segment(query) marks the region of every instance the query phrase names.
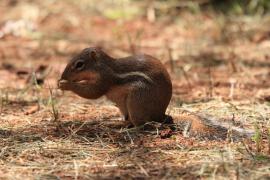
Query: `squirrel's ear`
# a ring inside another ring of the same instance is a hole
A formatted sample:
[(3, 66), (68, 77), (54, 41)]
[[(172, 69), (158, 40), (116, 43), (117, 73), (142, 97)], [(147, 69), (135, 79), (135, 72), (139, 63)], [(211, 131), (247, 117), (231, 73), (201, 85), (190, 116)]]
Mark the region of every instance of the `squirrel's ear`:
[(95, 61), (99, 60), (98, 59), (98, 55), (96, 50), (91, 50), (89, 54), (90, 58), (94, 60)]

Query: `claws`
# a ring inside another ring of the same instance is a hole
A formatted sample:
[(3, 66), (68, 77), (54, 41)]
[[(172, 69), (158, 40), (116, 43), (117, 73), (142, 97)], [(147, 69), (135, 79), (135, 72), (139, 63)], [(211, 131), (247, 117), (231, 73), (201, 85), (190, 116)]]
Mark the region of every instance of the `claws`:
[(58, 80), (58, 88), (63, 89), (65, 86), (66, 85), (68, 84), (68, 81), (63, 79), (59, 79), (61, 80)]

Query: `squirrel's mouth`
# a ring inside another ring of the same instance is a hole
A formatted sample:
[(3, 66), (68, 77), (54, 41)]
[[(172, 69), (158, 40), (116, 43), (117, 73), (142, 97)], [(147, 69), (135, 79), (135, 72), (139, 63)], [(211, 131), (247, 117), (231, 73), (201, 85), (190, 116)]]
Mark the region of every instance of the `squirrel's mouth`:
[(58, 88), (62, 90), (72, 90), (72, 87), (74, 87), (74, 85), (77, 86), (86, 86), (90, 83), (89, 82), (88, 80), (84, 80), (70, 81), (64, 79), (60, 79), (58, 82)]

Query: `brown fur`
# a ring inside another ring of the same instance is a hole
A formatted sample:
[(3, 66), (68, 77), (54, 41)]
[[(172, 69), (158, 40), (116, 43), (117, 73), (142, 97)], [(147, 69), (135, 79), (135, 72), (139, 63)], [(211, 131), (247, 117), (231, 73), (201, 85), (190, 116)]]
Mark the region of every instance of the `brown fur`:
[[(172, 95), (172, 85), (170, 77), (167, 71), (160, 61), (148, 55), (139, 55), (116, 59), (109, 56), (101, 50), (97, 48), (87, 48), (73, 58), (64, 71), (59, 82), (59, 87), (64, 90), (70, 90), (82, 97), (90, 99), (95, 99), (104, 95), (116, 104), (125, 117), (125, 119), (130, 121), (134, 125), (141, 125), (150, 121), (155, 121), (162, 122), (165, 117), (165, 112)], [(78, 83), (83, 81), (83, 84)]]
[(90, 84), (95, 84), (100, 78), (100, 74), (96, 72), (93, 72), (89, 71), (91, 72), (86, 72), (78, 73), (78, 76), (75, 76), (75, 78), (74, 80), (80, 81), (78, 80), (84, 79)]
[(128, 113), (126, 105), (126, 101), (128, 94), (130, 91), (132, 87), (131, 87), (128, 85), (125, 85), (121, 86), (114, 86), (106, 93), (106, 97), (110, 100), (116, 103), (121, 112), (124, 116), (126, 118), (128, 117)]

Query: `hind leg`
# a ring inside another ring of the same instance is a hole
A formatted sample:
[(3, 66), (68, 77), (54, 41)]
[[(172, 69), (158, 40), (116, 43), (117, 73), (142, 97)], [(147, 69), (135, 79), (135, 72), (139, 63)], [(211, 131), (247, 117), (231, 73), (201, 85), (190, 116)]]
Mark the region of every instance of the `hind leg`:
[(152, 121), (157, 121), (159, 122), (163, 120), (165, 116), (165, 113), (166, 107), (163, 106), (161, 102), (158, 101), (159, 98), (156, 98), (154, 89), (150, 90), (145, 86), (141, 85), (138, 87), (133, 89), (130, 93), (127, 98), (127, 106), (129, 117), (129, 121), (136, 126), (139, 126)]

